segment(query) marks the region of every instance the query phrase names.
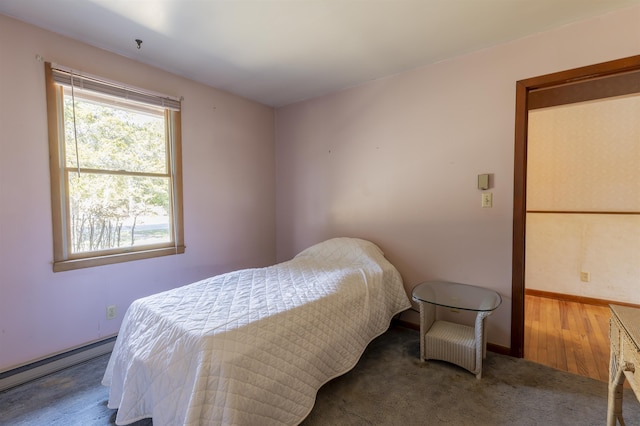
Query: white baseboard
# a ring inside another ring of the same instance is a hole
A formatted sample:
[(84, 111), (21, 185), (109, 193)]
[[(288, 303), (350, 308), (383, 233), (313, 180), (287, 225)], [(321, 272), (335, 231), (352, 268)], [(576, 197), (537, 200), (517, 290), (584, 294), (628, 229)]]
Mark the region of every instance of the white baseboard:
[(103, 341), (94, 343), (90, 345), (83, 347), (36, 362), (0, 374), (0, 392), (5, 390), (22, 384), (72, 366), (111, 352), (115, 343), (115, 338), (112, 337)]

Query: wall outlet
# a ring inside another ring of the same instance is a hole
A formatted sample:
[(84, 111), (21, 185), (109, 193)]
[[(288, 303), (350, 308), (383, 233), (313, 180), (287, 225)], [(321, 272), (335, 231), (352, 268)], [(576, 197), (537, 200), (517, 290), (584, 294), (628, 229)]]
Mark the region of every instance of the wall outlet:
[(108, 305), (106, 309), (106, 319), (109, 320), (115, 319), (117, 315), (117, 309), (116, 305)]
[(581, 272), (580, 273), (580, 280), (583, 282), (590, 282), (590, 272), (587, 272), (583, 271)]

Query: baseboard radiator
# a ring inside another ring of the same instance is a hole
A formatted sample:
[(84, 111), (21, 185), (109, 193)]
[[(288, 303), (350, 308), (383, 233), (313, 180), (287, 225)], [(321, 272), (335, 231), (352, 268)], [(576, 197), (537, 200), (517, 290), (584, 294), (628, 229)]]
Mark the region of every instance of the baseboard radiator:
[(0, 372), (0, 392), (72, 366), (111, 352), (115, 344), (116, 336), (114, 336), (103, 340), (36, 361), (4, 372)]

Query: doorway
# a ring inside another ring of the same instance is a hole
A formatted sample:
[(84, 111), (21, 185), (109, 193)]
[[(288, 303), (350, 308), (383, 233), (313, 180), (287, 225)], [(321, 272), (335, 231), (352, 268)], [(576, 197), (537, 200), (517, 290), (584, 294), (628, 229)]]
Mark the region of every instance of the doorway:
[(525, 250), (527, 214), (527, 166), (529, 111), (540, 108), (563, 105), (636, 93), (640, 93), (640, 55), (618, 60), (519, 81), (516, 84), (515, 156), (514, 161), (514, 184), (512, 293), (511, 356), (524, 357), (525, 303)]

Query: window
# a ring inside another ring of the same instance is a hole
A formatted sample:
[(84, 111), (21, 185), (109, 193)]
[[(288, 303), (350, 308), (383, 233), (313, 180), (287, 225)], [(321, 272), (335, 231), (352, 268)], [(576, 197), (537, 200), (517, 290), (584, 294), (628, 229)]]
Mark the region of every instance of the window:
[(184, 253), (182, 210), (180, 115), (180, 101), (83, 74), (47, 63), (46, 72), (54, 248), (53, 271), (61, 271), (180, 253)]

